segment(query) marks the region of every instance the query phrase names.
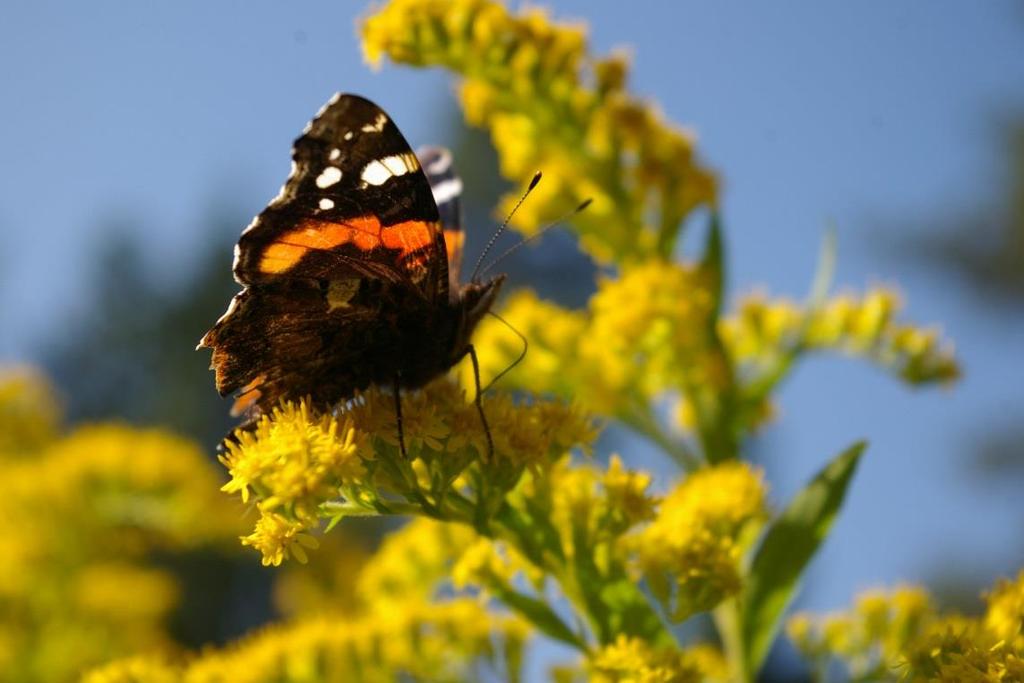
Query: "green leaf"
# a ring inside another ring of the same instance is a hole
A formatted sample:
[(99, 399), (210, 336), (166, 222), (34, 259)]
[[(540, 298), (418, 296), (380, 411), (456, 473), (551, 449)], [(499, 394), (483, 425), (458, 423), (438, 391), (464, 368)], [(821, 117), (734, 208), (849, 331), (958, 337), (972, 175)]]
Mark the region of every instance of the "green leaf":
[(700, 266), (701, 270), (706, 273), (709, 280), (709, 290), (712, 294), (714, 302), (715, 320), (719, 315), (724, 294), (725, 275), (724, 270), (724, 249), (720, 217), (716, 211), (711, 217)]
[(797, 494), (768, 530), (753, 560), (741, 600), (741, 626), (746, 670), (753, 674), (759, 670), (779, 629), (784, 611), (793, 597), (799, 580), (805, 568), (829, 532), (866, 444), (859, 441), (839, 455)]
[(501, 602), (518, 612), (542, 632), (550, 637), (583, 651), (587, 650), (586, 643), (562, 621), (560, 617), (544, 602), (533, 597), (517, 591), (506, 585), (498, 584), (487, 586)]
[(334, 527), (344, 519), (345, 515), (341, 513), (338, 513), (330, 518), (328, 523), (324, 531), (325, 534), (330, 532)]

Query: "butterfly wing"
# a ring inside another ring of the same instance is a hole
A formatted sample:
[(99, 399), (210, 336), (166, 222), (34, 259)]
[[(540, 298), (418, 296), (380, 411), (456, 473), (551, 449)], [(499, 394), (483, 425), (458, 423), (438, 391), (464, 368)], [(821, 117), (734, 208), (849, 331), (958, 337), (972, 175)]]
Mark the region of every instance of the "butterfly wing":
[(384, 367), (400, 354), (399, 344), (410, 334), (394, 328), (395, 311), (410, 311), (413, 319), (448, 299), (447, 253), (439, 213), (425, 173), (396, 126), (379, 107), (358, 96), (338, 95), (326, 105), (294, 144), (292, 172), (280, 193), (243, 233), (235, 250), (234, 276), (245, 288), (199, 344), (214, 349), (212, 364), (220, 394), (236, 393), (235, 414), (254, 406), (265, 411), (280, 399), (311, 395), (318, 402), (333, 403), (379, 379)]
[(238, 415), (256, 405), (265, 412), (282, 398), (310, 397), (319, 404), (332, 404), (373, 382), (372, 370), (365, 362), (370, 346), (381, 337), (376, 309), (370, 305), (347, 305), (344, 299), (356, 296), (363, 282), (357, 279), (332, 281), (324, 285), (311, 280), (285, 278), (273, 283), (248, 287), (234, 297), (227, 312), (207, 334), (200, 345), (213, 348), (212, 367), (215, 371), (217, 388), (222, 395), (234, 393), (238, 397), (231, 412)]
[(465, 235), (462, 226), (462, 215), (461, 198), (463, 183), (454, 168), (451, 153), (446, 149), (438, 147), (424, 147), (417, 150), (417, 155), (429, 182), (439, 214), (447, 252), (449, 283), (449, 291), (454, 292), (458, 291), (460, 273)]
[(281, 192), (242, 234), (238, 244), (234, 269), (236, 280), (245, 285), (266, 283), (282, 277), (321, 279), (371, 277), (411, 288), (429, 301), (448, 298), (446, 251), (438, 211), (427, 179), (416, 156), (392, 120), (375, 104), (354, 95), (336, 95), (316, 116), (293, 146), (293, 169)]

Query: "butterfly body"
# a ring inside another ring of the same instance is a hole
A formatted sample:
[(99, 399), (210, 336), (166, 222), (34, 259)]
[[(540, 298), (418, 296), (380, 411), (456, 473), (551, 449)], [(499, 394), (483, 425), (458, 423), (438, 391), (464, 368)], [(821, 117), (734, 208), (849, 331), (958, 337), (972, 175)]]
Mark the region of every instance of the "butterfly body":
[(281, 192), (240, 236), (233, 268), (236, 280), (245, 287), (199, 344), (213, 349), (212, 365), (219, 393), (237, 395), (235, 411), (266, 411), (283, 398), (310, 397), (319, 404), (333, 405), (374, 384), (418, 388), (449, 369), (469, 352), (472, 330), (494, 302), (504, 277), (460, 285), (457, 279), (463, 237), (458, 210), (460, 183), (444, 150), (428, 149), (416, 156), (385, 113), (364, 98), (339, 94), (326, 105), (293, 146), (293, 171)]

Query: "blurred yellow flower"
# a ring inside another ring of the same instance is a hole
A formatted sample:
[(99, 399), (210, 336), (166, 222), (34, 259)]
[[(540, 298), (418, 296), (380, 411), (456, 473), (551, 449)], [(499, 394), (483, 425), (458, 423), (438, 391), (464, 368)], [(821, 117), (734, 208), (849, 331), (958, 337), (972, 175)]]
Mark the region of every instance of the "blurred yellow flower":
[(727, 668), (721, 653), (709, 646), (701, 645), (681, 650), (665, 648), (655, 648), (640, 639), (621, 636), (614, 642), (598, 650), (587, 663), (590, 683), (713, 683), (728, 680)]
[(209, 649), (180, 665), (170, 666), (157, 659), (135, 658), (109, 664), (87, 674), (83, 680), (88, 683), (269, 683), (311, 681), (322, 683), (344, 683), (356, 677), (365, 681), (416, 680), (468, 680), (483, 662), (508, 681), (518, 678), (522, 647), (527, 633), (522, 623), (508, 616), (487, 611), (474, 599), (458, 599), (436, 604), (406, 603), (403, 608), (359, 617), (321, 616), (299, 620), (291, 624), (271, 627), (223, 649)]
[(54, 439), (57, 435), (61, 412), (55, 391), (46, 378), (30, 367), (0, 367), (0, 458), (23, 456), (33, 453)]
[[(528, 234), (588, 199), (593, 200), (588, 210), (572, 219), (584, 248), (599, 260), (623, 262), (651, 256), (670, 257), (685, 217), (696, 207), (715, 203), (716, 177), (695, 159), (693, 135), (666, 122), (655, 108), (627, 93), (628, 63), (621, 53), (600, 59), (590, 55), (583, 25), (553, 23), (541, 9), (532, 8), (515, 15), (495, 0), (392, 0), (366, 19), (361, 28), (366, 59), (376, 65), (386, 56), (396, 62), (422, 66), (441, 65), (464, 76), (459, 95), (468, 123), (490, 129), (502, 173), (511, 180), (525, 182), (540, 168), (545, 179), (517, 214), (513, 224)], [(502, 210), (508, 210), (517, 197), (512, 194), (504, 200)]]
[(744, 549), (753, 539), (760, 524), (767, 517), (766, 490), (762, 473), (745, 463), (733, 462), (693, 472), (664, 498), (652, 523), (634, 536), (631, 544), (636, 550), (639, 568), (674, 620), (680, 621), (697, 612), (709, 610), (726, 598), (737, 593), (741, 585), (740, 562)]
[[(619, 278), (601, 278), (585, 313), (565, 310), (536, 298), (530, 291), (513, 294), (501, 315), (531, 342), (525, 359), (502, 380), (504, 385), (576, 399), (587, 409), (598, 414), (623, 417), (647, 410), (649, 402), (666, 392), (680, 392), (699, 382), (716, 380), (717, 374), (710, 369), (706, 354), (713, 301), (704, 275), (695, 267), (650, 260), (625, 268)], [(521, 352), (521, 343), (505, 324), (495, 320), (485, 320), (480, 326), (476, 342), (484, 376), (490, 378), (510, 365)], [(462, 382), (472, 381), (465, 375)]]
[(183, 679), (179, 668), (158, 657), (146, 656), (136, 656), (128, 658), (116, 660), (86, 673), (81, 679), (81, 683), (182, 683)]
[(844, 662), (850, 676), (858, 680), (958, 681), (983, 683), (1024, 680), (1024, 640), (1020, 636), (1024, 612), (1021, 608), (1023, 573), (1014, 581), (1000, 580), (988, 597), (988, 611), (982, 618), (972, 618), (939, 612), (926, 592), (919, 587), (905, 586), (889, 591), (869, 591), (858, 597), (852, 610), (823, 617), (800, 614), (790, 620), (786, 631), (803, 654), (821, 669), (833, 658)]
[(651, 482), (651, 475), (645, 472), (626, 470), (620, 457), (613, 454), (610, 459), (608, 467), (604, 474), (602, 483), (608, 499), (608, 506), (612, 513), (621, 515), (627, 528), (652, 519), (657, 501), (647, 492)]
[(396, 604), (425, 601), (434, 595), (439, 583), (449, 576), (453, 565), (478, 536), (468, 527), (456, 524), (447, 524), (425, 518), (414, 518), (401, 528), (386, 537), (378, 550), (364, 567), (357, 582), (358, 592), (365, 604), (385, 603)]
[(995, 637), (1013, 644), (1019, 649), (1024, 651), (1024, 571), (1023, 569), (1013, 581), (1002, 579), (998, 581), (992, 591), (986, 596), (988, 607), (984, 619), (985, 626)]
[(165, 557), (237, 536), (242, 512), (215, 492), (220, 483), (213, 465), (194, 444), (161, 431), (112, 424), (83, 427), (58, 437), (55, 414), (45, 385), (34, 380), (7, 387), (2, 414), (36, 425), (7, 444), (20, 449), (0, 456), (0, 474), (5, 484), (0, 501), (0, 631), (0, 662), (7, 681), (64, 681), (78, 674), (83, 668), (136, 651), (166, 651), (173, 647), (164, 622), (179, 601), (179, 586), (169, 571), (150, 564), (149, 555), (155, 552)]
[(937, 332), (895, 321), (901, 307), (900, 297), (892, 289), (874, 288), (859, 297), (848, 294), (837, 295), (817, 305), (802, 306), (786, 299), (770, 300), (760, 293), (742, 299), (736, 313), (722, 319), (718, 325), (732, 357), (753, 384), (791, 362), (795, 355), (806, 351), (833, 350), (871, 360), (911, 383), (948, 382), (958, 378), (959, 369), (948, 342), (942, 342)]

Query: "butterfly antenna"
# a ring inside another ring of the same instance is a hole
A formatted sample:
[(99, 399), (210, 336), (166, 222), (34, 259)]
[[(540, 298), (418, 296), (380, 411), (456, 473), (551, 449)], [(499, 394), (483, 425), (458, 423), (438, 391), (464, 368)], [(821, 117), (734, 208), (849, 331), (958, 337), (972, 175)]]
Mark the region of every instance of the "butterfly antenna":
[(487, 313), (497, 319), (512, 331), (519, 338), (523, 345), (522, 351), (516, 359), (508, 366), (491, 379), (485, 387), (480, 391), (485, 394), (496, 382), (513, 369), (524, 360), (527, 354), (529, 344), (527, 338), (518, 330), (500, 315), (488, 309)]
[(505, 230), (516, 212), (539, 182), (543, 174), (539, 170), (533, 177), (526, 190), (513, 207), (505, 219), (490, 239), (477, 261), (472, 275), (470, 279), (471, 282), (477, 282), (480, 267), (488, 253)]
[(525, 245), (543, 236), (546, 232), (567, 222), (586, 209), (592, 203), (592, 198), (588, 198), (573, 210), (562, 217), (546, 225), (532, 235), (522, 240), (518, 243), (510, 247), (489, 264), (480, 272), (480, 276), (484, 275), (495, 266), (507, 257)]

